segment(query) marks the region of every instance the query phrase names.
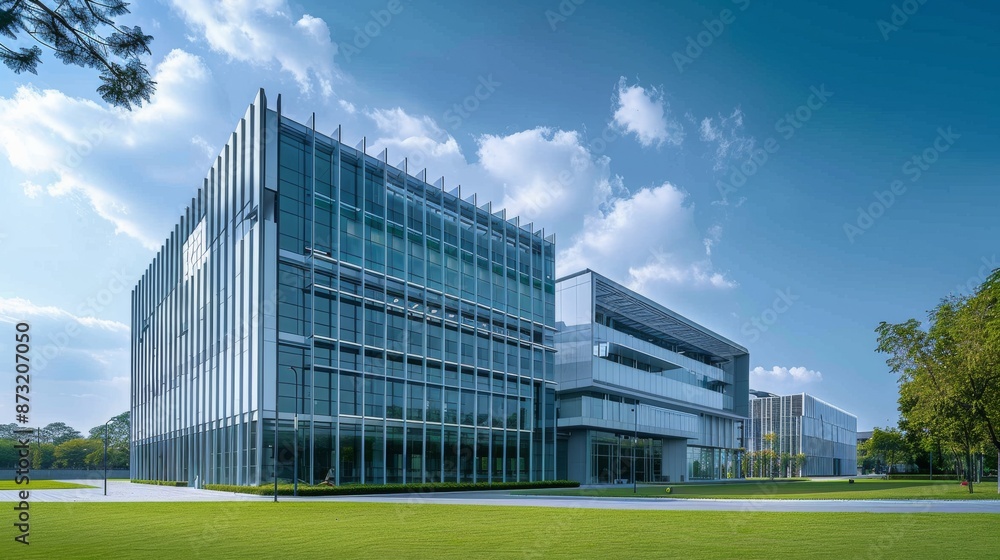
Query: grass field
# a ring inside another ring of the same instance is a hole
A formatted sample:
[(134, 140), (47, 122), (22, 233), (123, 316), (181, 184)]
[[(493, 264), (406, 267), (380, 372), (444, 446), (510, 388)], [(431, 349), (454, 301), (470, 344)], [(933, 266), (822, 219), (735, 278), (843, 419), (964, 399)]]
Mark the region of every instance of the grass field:
[(760, 512), (641, 511), (406, 504), (229, 502), (225, 503), (32, 503), (30, 546), (20, 546), (12, 542), (16, 530), (5, 520), (3, 549), (13, 558), (422, 558), (778, 558), (903, 558), (944, 557), (993, 558), (1000, 549), (1000, 515), (972, 514), (772, 513)]
[[(0, 490), (39, 490), (60, 489), (93, 488), (97, 486), (91, 486), (52, 480), (42, 480), (32, 479), (27, 486), (15, 484), (13, 480), (0, 480)], [(103, 484), (103, 480), (99, 482)]]
[[(639, 486), (638, 491), (639, 497), (674, 498), (809, 499), (903, 499), (998, 500), (996, 483), (985, 483), (974, 486), (974, 493), (970, 495), (967, 488), (954, 481), (943, 481), (858, 479), (852, 485), (846, 480), (779, 482), (760, 481), (741, 483), (709, 484), (681, 484), (670, 486), (671, 492), (667, 494), (664, 486)], [(561, 489), (516, 491), (520, 494), (569, 495), (603, 497), (634, 497), (632, 486), (622, 486), (593, 489)]]

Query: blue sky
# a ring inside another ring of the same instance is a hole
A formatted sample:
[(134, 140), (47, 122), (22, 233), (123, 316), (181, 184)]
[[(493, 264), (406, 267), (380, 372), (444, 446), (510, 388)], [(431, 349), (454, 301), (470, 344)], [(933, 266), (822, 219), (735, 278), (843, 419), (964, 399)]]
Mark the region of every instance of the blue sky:
[[(108, 108), (96, 94), (97, 74), (46, 58), (37, 77), (0, 71), (0, 169), (4, 214), (0, 237), (0, 322), (30, 320), (40, 358), (33, 381), (33, 423), (64, 421), (83, 431), (128, 408), (129, 291), (198, 187), (211, 162), (260, 86), (274, 99), (281, 92), (284, 112), (304, 122), (315, 111), (319, 129), (330, 133), (340, 124), (352, 145), (365, 136), (373, 154), (386, 147), (392, 164), (406, 156), (439, 177), (557, 233), (560, 274), (591, 266), (751, 349), (752, 387), (782, 393), (806, 391), (858, 415), (860, 429), (896, 423), (896, 384), (874, 349), (877, 323), (923, 316), (944, 294), (973, 288), (998, 262), (998, 129), (1000, 114), (996, 109), (999, 9), (985, 2), (829, 2), (777, 7), (756, 0), (655, 3), (600, 3), (594, 0), (474, 4), (372, 1), (332, 7), (320, 2), (166, 1), (136, 4), (127, 20), (155, 37), (148, 63), (160, 86), (151, 103), (129, 114)], [(11, 399), (2, 399), (0, 415), (12, 418)]]

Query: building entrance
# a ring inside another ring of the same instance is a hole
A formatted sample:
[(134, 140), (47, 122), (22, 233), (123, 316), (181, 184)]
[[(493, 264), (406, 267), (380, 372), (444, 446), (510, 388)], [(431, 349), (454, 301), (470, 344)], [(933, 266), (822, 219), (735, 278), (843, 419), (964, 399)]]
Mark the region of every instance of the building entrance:
[(590, 479), (592, 484), (625, 484), (633, 482), (633, 477), (639, 482), (659, 482), (662, 477), (662, 441), (658, 439), (642, 438), (636, 440), (632, 436), (608, 434), (593, 434), (591, 440), (591, 468)]

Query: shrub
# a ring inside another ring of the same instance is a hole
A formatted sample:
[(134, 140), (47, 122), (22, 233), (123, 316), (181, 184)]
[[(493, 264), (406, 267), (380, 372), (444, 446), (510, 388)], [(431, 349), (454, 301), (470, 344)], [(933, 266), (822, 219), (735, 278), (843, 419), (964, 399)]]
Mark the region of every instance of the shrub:
[[(503, 490), (546, 488), (570, 488), (579, 487), (579, 482), (562, 480), (555, 481), (484, 483), (453, 482), (398, 484), (360, 484), (340, 486), (331, 486), (319, 485), (315, 486), (299, 485), (297, 493), (301, 496), (326, 496), (376, 494), (443, 492), (462, 491)], [(205, 484), (204, 489), (217, 491), (263, 495), (272, 495), (274, 491), (273, 483), (259, 486), (247, 486), (212, 484)], [(293, 495), (293, 486), (290, 484), (278, 484), (278, 495)]]
[(131, 480), (132, 483), (141, 484), (157, 485), (161, 486), (182, 487), (187, 487), (187, 481), (174, 481), (152, 480)]

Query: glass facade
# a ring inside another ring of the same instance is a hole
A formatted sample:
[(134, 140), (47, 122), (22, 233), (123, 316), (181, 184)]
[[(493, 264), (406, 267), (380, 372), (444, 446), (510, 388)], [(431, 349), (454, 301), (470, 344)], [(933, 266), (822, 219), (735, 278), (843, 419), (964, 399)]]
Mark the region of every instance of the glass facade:
[[(169, 242), (135, 291), (142, 296), (155, 284), (187, 312), (194, 302), (212, 311), (224, 300), (235, 310), (234, 323), (255, 340), (245, 357), (247, 390), (256, 396), (232, 421), (246, 426), (246, 445), (225, 475), (202, 476), (201, 481), (256, 484), (277, 478), (312, 483), (327, 479), (336, 484), (453, 481), (509, 481), (555, 479), (554, 239), (482, 205), (408, 174), (405, 161), (397, 168), (365, 153), (364, 142), (355, 149), (283, 116), (266, 108), (262, 93), (250, 111), (261, 124), (254, 143), (232, 147), (246, 161), (219, 161), (212, 175), (255, 191), (259, 201), (243, 210), (254, 221), (222, 236), (256, 235), (255, 251), (227, 262), (211, 249), (204, 257), (189, 247), (200, 234), (185, 221), (175, 233), (182, 246), (183, 271), (213, 270), (224, 282), (248, 284), (248, 291), (205, 289), (208, 294), (192, 298), (179, 294), (190, 280), (158, 282), (157, 270), (170, 259)], [(185, 431), (201, 438), (216, 427), (181, 420), (173, 427), (132, 435), (140, 454), (151, 450), (177, 467), (161, 476), (144, 461), (137, 462), (138, 478), (193, 479), (199, 456), (176, 456), (173, 447)], [(162, 377), (163, 368), (133, 340), (133, 377)], [(208, 215), (230, 205), (233, 189), (217, 197), (201, 192), (189, 215)], [(153, 407), (199, 410), (199, 403), (184, 399), (166, 402), (156, 392), (144, 394)], [(133, 307), (133, 321), (171, 322), (159, 306)], [(223, 396), (233, 381), (222, 372), (212, 382)], [(207, 355), (221, 352), (212, 342), (194, 345)], [(274, 450), (275, 402), (278, 410), (278, 447)], [(190, 349), (173, 346), (170, 351), (190, 355)], [(133, 395), (133, 409), (146, 405)], [(296, 438), (298, 473), (293, 469)]]
[[(556, 377), (559, 387), (560, 464), (566, 464), (568, 477), (586, 483), (628, 482), (634, 476), (644, 483), (740, 477), (741, 428), (745, 417), (750, 361), (747, 350), (594, 272), (587, 270), (559, 280), (556, 287), (557, 331)], [(633, 469), (632, 450), (636, 456)]]
[[(751, 400), (751, 416), (747, 432), (748, 468), (765, 477), (769, 459), (777, 463), (780, 476), (831, 476), (852, 475), (857, 472), (857, 417), (810, 395), (804, 394), (764, 397)], [(786, 456), (783, 468), (781, 459), (782, 455), (793, 456), (804, 454), (804, 462), (799, 470)], [(773, 445), (765, 440), (765, 435), (775, 434)], [(765, 454), (773, 455), (772, 459)]]

